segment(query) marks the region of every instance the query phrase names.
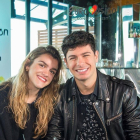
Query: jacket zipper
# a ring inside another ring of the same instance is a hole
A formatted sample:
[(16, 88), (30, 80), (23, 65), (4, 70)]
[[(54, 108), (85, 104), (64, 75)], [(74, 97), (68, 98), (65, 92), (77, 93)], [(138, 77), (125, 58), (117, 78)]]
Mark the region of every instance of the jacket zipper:
[(109, 126), (111, 121), (116, 119), (122, 115), (122, 113), (120, 113), (120, 114), (112, 118), (107, 120), (107, 125)]
[(93, 103), (93, 106), (97, 113), (100, 119), (103, 126), (105, 130), (106, 136), (106, 140), (108, 140), (106, 127), (105, 127), (104, 123), (103, 123), (101, 118), (95, 106), (95, 103)]
[(72, 125), (72, 129), (74, 125), (74, 104), (75, 96), (73, 96), (73, 116)]
[[(73, 96), (73, 114), (72, 125), (72, 135), (73, 134), (74, 121), (74, 112), (75, 114), (74, 110), (75, 104), (74, 105), (75, 100), (75, 96)], [(70, 140), (74, 139), (72, 137), (72, 136), (71, 134), (71, 136)]]

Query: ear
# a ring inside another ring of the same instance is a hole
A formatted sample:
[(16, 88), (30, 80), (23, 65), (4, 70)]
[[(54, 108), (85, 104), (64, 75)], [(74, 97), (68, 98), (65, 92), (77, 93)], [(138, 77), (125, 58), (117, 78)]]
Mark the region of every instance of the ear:
[(25, 67), (26, 71), (29, 71), (30, 65), (29, 67), (30, 60), (28, 58), (25, 63)]
[(99, 53), (97, 49), (95, 52), (95, 59), (97, 63), (98, 61)]
[(64, 61), (67, 67), (68, 68), (69, 68), (68, 65), (66, 58), (64, 58)]

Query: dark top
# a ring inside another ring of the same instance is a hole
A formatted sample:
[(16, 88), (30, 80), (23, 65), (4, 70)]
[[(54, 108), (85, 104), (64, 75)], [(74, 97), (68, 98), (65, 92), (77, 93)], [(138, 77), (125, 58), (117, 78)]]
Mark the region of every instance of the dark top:
[(34, 135), (34, 125), (36, 121), (36, 118), (38, 111), (35, 107), (34, 104), (34, 102), (30, 104), (27, 105), (29, 105), (30, 113), (30, 118), (26, 125), (26, 128), (23, 130), (19, 128), (15, 122), (14, 117), (13, 119), (13, 114), (11, 110), (7, 108), (9, 101), (8, 96), (9, 88), (5, 88), (7, 89), (0, 91), (0, 140), (40, 140), (41, 138), (34, 139), (32, 138)]
[(103, 130), (103, 126), (102, 126), (99, 118), (94, 108), (93, 107), (93, 102), (95, 102), (97, 97), (98, 91), (98, 78), (97, 78), (94, 90), (91, 94), (87, 95), (82, 95), (77, 86), (76, 87), (76, 91), (78, 94), (79, 101), (77, 109), (77, 121), (78, 119), (77, 126), (77, 133), (76, 140), (89, 140), (93, 139), (98, 140), (105, 140), (105, 132)]

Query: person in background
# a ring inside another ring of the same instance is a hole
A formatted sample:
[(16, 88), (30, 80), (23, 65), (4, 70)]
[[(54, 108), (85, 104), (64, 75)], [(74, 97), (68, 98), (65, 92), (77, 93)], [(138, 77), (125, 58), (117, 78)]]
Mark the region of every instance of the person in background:
[(6, 81), (0, 84), (0, 140), (39, 140), (44, 138), (47, 132), (48, 128), (48, 123), (50, 120), (54, 111), (54, 106), (57, 101), (59, 96), (58, 92), (59, 88), (60, 72), (61, 72), (62, 64), (61, 58), (59, 52), (52, 46), (45, 47), (38, 47), (28, 54), (21, 67), (18, 74), (14, 77), (13, 77)]
[(62, 50), (65, 56), (65, 62), (67, 66), (73, 75), (73, 77), (67, 80), (60, 93), (60, 99), (55, 109), (54, 114), (49, 124), (48, 132), (46, 138), (48, 140), (98, 140), (140, 140), (140, 101), (137, 96), (137, 92), (135, 86), (131, 81), (123, 80), (107, 75), (102, 74), (96, 67), (96, 62), (98, 62), (98, 52), (95, 47), (95, 43), (93, 35), (87, 32), (83, 31), (76, 31), (71, 34), (65, 37), (62, 44)]

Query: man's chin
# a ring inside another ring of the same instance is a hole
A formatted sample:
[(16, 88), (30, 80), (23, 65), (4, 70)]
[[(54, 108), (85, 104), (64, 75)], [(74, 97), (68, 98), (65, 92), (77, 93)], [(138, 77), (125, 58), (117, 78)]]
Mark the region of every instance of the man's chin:
[(83, 81), (83, 82), (87, 80), (89, 78), (81, 77), (75, 77), (75, 79), (79, 81)]

